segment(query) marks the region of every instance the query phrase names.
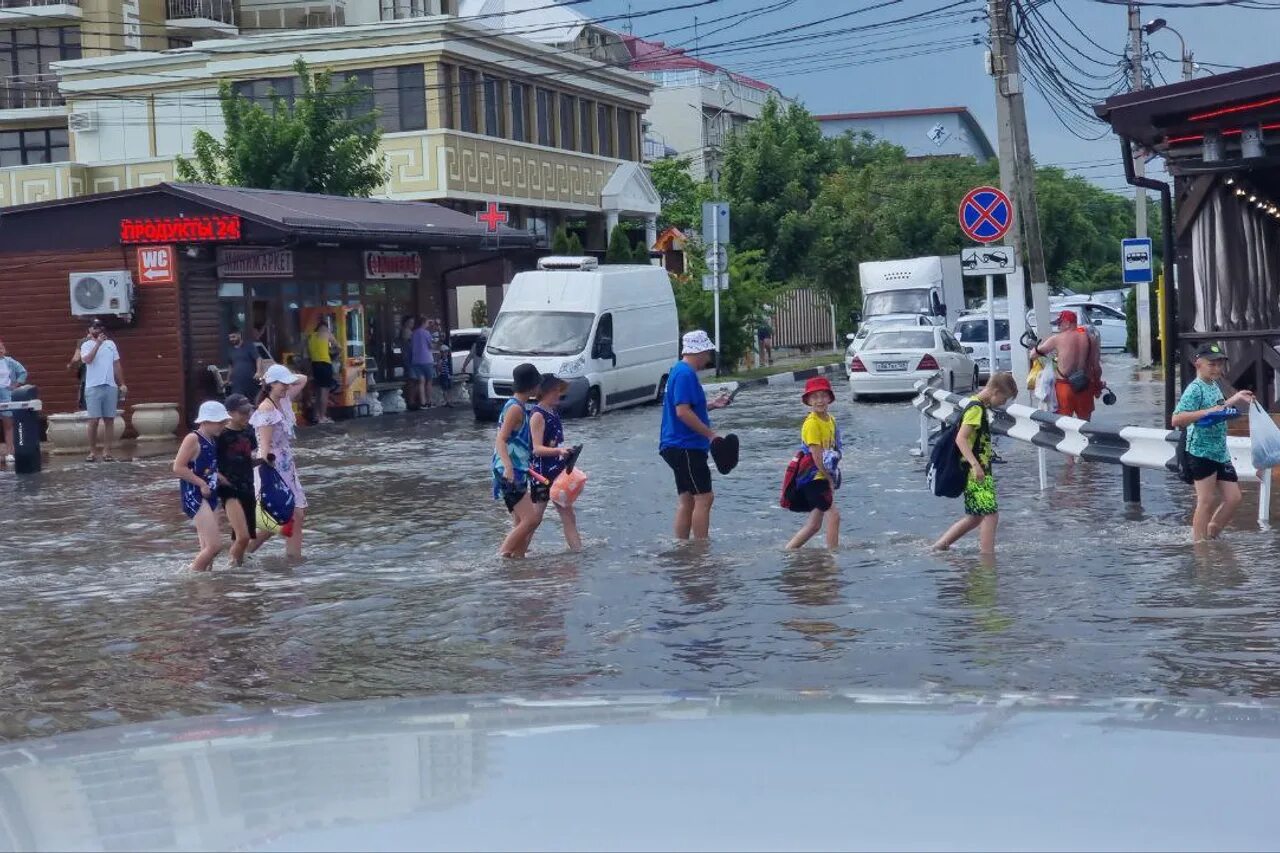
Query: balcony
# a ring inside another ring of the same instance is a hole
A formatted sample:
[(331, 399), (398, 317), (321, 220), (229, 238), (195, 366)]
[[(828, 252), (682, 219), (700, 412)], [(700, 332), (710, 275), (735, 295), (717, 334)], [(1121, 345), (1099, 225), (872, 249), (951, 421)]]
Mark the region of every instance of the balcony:
[(52, 73), (27, 75), (14, 75), (0, 78), (0, 109), (23, 109), (57, 107), (65, 104), (65, 99), (59, 91), (57, 75)]
[(311, 29), (346, 26), (345, 0), (334, 0), (330, 2), (292, 2), (288, 0), (268, 0), (264, 2), (241, 0), (239, 27), (246, 32), (269, 30), (288, 30)]
[(441, 14), (441, 0), (379, 0), (380, 20), (385, 21), (419, 18)]
[(0, 0), (0, 23), (29, 22), (35, 20), (50, 22), (60, 22), (79, 21), (83, 19), (83, 12), (81, 8), (81, 0)]
[(191, 37), (215, 37), (236, 35), (238, 31), (235, 21), (234, 0), (167, 0), (166, 25), (172, 34), (179, 34)]

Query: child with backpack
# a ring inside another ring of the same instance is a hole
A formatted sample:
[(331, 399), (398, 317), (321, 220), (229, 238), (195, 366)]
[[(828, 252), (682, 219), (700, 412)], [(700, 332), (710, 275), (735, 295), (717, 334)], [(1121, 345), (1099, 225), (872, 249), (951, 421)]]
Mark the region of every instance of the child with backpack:
[(531, 498), (529, 489), (533, 444), (530, 422), (530, 401), (540, 386), (542, 375), (534, 364), (522, 363), (513, 370), (513, 396), (506, 401), (500, 413), (492, 465), (494, 499), (502, 498), (512, 520), (513, 528), (501, 544), (499, 554), (504, 557), (523, 559), (542, 518)]
[[(965, 516), (953, 524), (933, 546), (934, 550), (945, 551), (961, 538), (976, 529), (980, 529), (980, 549), (983, 554), (994, 554), (999, 515), (995, 480), (991, 468), (992, 446), (988, 415), (990, 408), (1003, 406), (1017, 395), (1018, 387), (1011, 373), (999, 372), (992, 374), (984, 389), (966, 401), (952, 440), (950, 431), (944, 431), (930, 468), (949, 466), (937, 464), (937, 456), (958, 452), (966, 472), (963, 494)], [(951, 447), (945, 445), (949, 438)]]
[(1246, 407), (1253, 402), (1253, 393), (1244, 389), (1226, 400), (1218, 384), (1227, 355), (1217, 343), (1205, 343), (1198, 347), (1194, 362), (1197, 376), (1184, 390), (1171, 418), (1173, 427), (1184, 429), (1186, 445), (1186, 476), (1194, 483), (1197, 499), (1192, 524), (1193, 542), (1216, 539), (1229, 522), (1242, 498), (1237, 476), (1227, 446), (1226, 410), (1241, 403)]
[(840, 514), (834, 503), (834, 492), (842, 484), (838, 467), (841, 454), (841, 436), (835, 420), (828, 411), (835, 399), (830, 383), (825, 377), (814, 377), (807, 381), (801, 400), (810, 410), (801, 427), (802, 448), (789, 468), (784, 493), (784, 505), (793, 512), (808, 512), (808, 520), (786, 545), (787, 551), (802, 548), (826, 523), (826, 542), (828, 549), (838, 549)]

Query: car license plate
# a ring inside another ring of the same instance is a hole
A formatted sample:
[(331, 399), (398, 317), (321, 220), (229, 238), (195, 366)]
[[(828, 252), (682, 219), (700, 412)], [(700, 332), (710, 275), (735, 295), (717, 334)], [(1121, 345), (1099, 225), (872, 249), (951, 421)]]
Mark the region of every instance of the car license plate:
[(881, 362), (877, 363), (877, 369), (881, 371), (906, 371), (908, 362), (904, 361), (892, 361), (888, 362)]
[(988, 359), (985, 357), (980, 357), (975, 360), (976, 364), (980, 366), (984, 367), (988, 365)]

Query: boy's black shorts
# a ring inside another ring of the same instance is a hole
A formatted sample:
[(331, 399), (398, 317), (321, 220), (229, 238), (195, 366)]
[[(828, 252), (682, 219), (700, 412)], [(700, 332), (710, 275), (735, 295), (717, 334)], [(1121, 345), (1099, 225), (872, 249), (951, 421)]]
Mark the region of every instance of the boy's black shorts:
[(232, 486), (219, 485), (217, 489), (217, 496), (224, 506), (231, 501), (236, 501), (241, 505), (246, 521), (248, 534), (250, 539), (256, 538), (256, 511), (257, 507), (256, 496), (251, 488), (239, 488)]
[(527, 482), (519, 485), (514, 485), (503, 480), (500, 485), (502, 497), (505, 505), (509, 512), (514, 512), (515, 507), (519, 504), (528, 490)]
[(1233, 466), (1230, 462), (1225, 463), (1188, 454), (1188, 467), (1194, 481), (1200, 481), (1211, 477), (1215, 477), (1222, 482), (1238, 482), (1238, 475)]
[(708, 463), (708, 451), (679, 448), (665, 448), (659, 453), (675, 474), (677, 493), (698, 495), (712, 493), (711, 475)]
[(834, 496), (829, 481), (824, 479), (815, 479), (796, 490), (791, 500), (790, 511), (801, 513), (807, 513), (813, 510), (829, 511), (832, 507)]

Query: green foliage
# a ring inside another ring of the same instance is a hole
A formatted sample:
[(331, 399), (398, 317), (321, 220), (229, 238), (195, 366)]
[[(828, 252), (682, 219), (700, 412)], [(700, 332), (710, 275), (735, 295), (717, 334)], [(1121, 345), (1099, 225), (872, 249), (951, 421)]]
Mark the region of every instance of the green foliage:
[(577, 232), (569, 232), (566, 254), (573, 257), (579, 257), (585, 255), (585, 250), (581, 240)]
[(379, 146), (381, 136), (376, 113), (365, 109), (370, 90), (350, 79), (335, 91), (328, 71), (312, 73), (301, 58), (293, 66), (303, 88), (292, 105), (273, 93), (270, 110), (234, 92), (227, 80), (219, 84), (219, 97), (226, 128), (222, 141), (202, 130), (195, 131), (193, 160), (178, 157), (175, 170), (182, 181), (360, 197), (368, 197), (386, 182), (388, 174)]
[(650, 247), (647, 243), (646, 237), (642, 235), (633, 247), (633, 261), (634, 263), (647, 265), (651, 263), (650, 252)]
[(630, 264), (634, 262), (635, 255), (628, 232), (620, 222), (619, 224), (615, 225), (610, 234), (605, 260), (605, 264)]
[(477, 299), (473, 304), (470, 310), (470, 318), (473, 327), (481, 328), (487, 326), (489, 321), (487, 302), (484, 300)]
[(569, 246), (569, 236), (566, 226), (561, 224), (553, 233), (550, 243), (550, 250), (552, 254), (561, 256), (570, 255)]
[[(731, 251), (729, 258), (729, 289), (720, 294), (721, 322), (721, 360), (724, 367), (731, 370), (751, 349), (757, 320), (762, 312), (761, 306), (777, 299), (783, 288), (769, 282), (767, 276), (767, 258), (762, 250)], [(702, 290), (702, 277), (707, 270), (703, 256), (703, 246), (690, 246), (689, 253), (691, 262), (689, 276), (672, 277), (682, 332), (700, 328), (714, 335), (713, 294)]]
[(692, 161), (688, 158), (664, 158), (650, 164), (651, 178), (661, 200), (661, 211), (658, 218), (659, 229), (675, 227), (686, 231), (699, 227), (701, 219), (701, 203), (706, 192), (693, 179), (689, 171)]

